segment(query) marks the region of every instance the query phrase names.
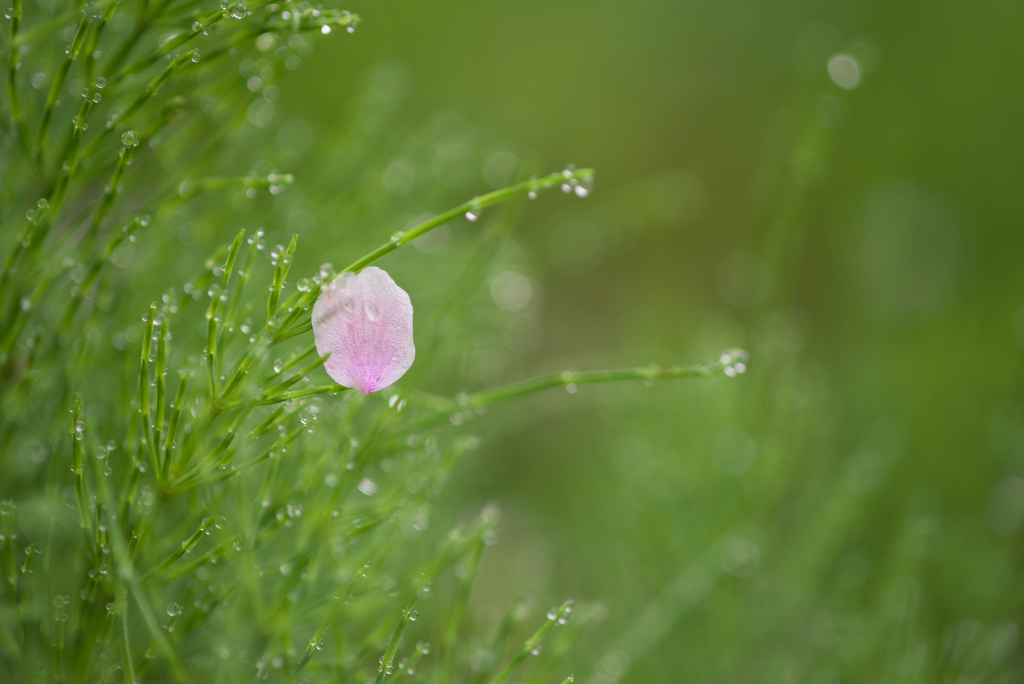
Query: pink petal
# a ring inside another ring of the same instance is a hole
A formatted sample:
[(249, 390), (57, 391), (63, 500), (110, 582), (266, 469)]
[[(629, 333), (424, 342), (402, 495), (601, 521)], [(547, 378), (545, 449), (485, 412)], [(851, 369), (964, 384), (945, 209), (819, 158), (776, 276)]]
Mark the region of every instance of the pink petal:
[(415, 357), (413, 334), (413, 308), (408, 294), (398, 286), (386, 272), (371, 265), (358, 273), (344, 272), (326, 286), (313, 307), (312, 322), (315, 343), (319, 355), (332, 354), (324, 365), (328, 375), (339, 384), (369, 394), (392, 384), (402, 377), (411, 366)]

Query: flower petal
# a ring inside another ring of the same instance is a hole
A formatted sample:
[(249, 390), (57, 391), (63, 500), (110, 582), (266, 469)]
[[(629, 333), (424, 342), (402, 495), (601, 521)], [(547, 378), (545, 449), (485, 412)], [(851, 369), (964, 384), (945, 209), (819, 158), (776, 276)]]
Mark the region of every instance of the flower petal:
[(319, 355), (332, 354), (324, 366), (329, 376), (340, 384), (368, 394), (393, 384), (411, 367), (415, 357), (413, 334), (413, 310), (410, 298), (386, 272), (371, 265), (358, 273), (344, 272), (326, 286), (313, 307), (312, 321), (315, 344)]

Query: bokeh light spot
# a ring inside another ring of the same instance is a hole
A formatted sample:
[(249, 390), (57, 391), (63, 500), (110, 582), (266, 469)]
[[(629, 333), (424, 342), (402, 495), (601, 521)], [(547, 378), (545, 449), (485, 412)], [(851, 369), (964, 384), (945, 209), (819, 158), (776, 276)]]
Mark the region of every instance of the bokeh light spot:
[(862, 71), (860, 65), (855, 58), (848, 54), (840, 53), (830, 57), (827, 66), (827, 71), (832, 81), (839, 87), (845, 90), (851, 90), (855, 88), (860, 84), (862, 76)]
[(533, 296), (533, 287), (529, 279), (521, 273), (514, 271), (506, 271), (497, 275), (492, 281), (490, 291), (495, 304), (500, 308), (506, 311), (520, 311), (529, 304)]

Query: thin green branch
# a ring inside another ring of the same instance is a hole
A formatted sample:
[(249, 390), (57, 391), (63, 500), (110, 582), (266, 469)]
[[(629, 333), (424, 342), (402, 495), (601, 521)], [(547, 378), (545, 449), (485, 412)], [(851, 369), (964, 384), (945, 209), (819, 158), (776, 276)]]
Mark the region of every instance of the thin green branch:
[(458, 634), (471, 590), (479, 571), (479, 567), (485, 544), (482, 535), (475, 538), (463, 566), (460, 585), (452, 602), (452, 606), (447, 625), (444, 632), (442, 642), (442, 648), (446, 674), (449, 678), (453, 675), (454, 661), (454, 651), (458, 638)]
[(207, 553), (186, 563), (180, 563), (167, 569), (158, 577), (155, 573), (150, 579), (154, 581), (159, 580), (169, 580), (189, 574), (201, 566), (220, 558), (231, 550), (239, 550), (244, 542), (244, 536), (239, 534), (232, 537)]
[[(15, 51), (22, 46), (53, 33), (73, 24), (80, 19), (82, 12), (80, 6), (75, 8), (36, 26), (28, 31), (20, 32), (13, 32), (8, 43), (0, 48), (0, 54)], [(116, 7), (120, 0), (106, 0), (97, 4), (95, 9), (109, 11), (111, 7)], [(11, 4), (20, 10), (22, 0), (14, 0)]]
[(188, 380), (188, 376), (184, 371), (179, 371), (179, 384), (174, 403), (172, 406), (172, 413), (165, 441), (163, 462), (161, 466), (161, 476), (164, 480), (168, 477), (172, 458), (177, 427), (179, 422), (186, 395)]
[(394, 631), (384, 655), (381, 659), (376, 679), (374, 684), (382, 684), (386, 676), (391, 673), (395, 656), (403, 634), (412, 613), (416, 601), (414, 598), (402, 611), (399, 622)]
[(117, 2), (111, 2), (103, 15), (90, 34), (88, 41), (84, 48), (85, 52), (81, 67), (84, 80), (90, 84), (93, 80), (94, 73), (95, 55), (99, 46), (99, 40), (106, 26), (112, 18), (117, 8)]
[(652, 382), (658, 380), (688, 377), (710, 378), (717, 372), (722, 372), (728, 365), (719, 361), (713, 363), (679, 366), (660, 367), (654, 365), (629, 369), (598, 371), (566, 371), (508, 385), (504, 387), (477, 393), (462, 397), (456, 402), (470, 407), (485, 406), (556, 387), (564, 387), (574, 392), (577, 386), (585, 384), (637, 380)]
[(68, 330), (83, 301), (95, 284), (103, 268), (110, 260), (117, 247), (125, 240), (131, 240), (140, 227), (148, 227), (149, 219), (146, 214), (135, 218), (127, 224), (110, 239), (102, 254), (94, 258), (80, 286), (74, 289), (60, 324), (60, 329), (63, 333)]
[(134, 131), (129, 130), (122, 134), (121, 139), (124, 146), (119, 154), (118, 161), (110, 180), (104, 189), (103, 197), (90, 222), (87, 234), (86, 245), (87, 251), (92, 238), (99, 232), (100, 226), (112, 207), (117, 195), (120, 191), (123, 178), (135, 149), (139, 144), (139, 135)]
[(210, 399), (215, 402), (218, 395), (220, 368), (223, 362), (218, 357), (218, 351), (217, 347), (219, 326), (222, 320), (220, 312), (228, 298), (227, 291), (236, 259), (246, 232), (243, 228), (236, 236), (230, 247), (222, 269), (220, 286), (212, 294), (210, 304), (206, 316), (208, 321), (207, 352), (207, 365)]
[(89, 20), (87, 16), (83, 16), (65, 56), (55, 75), (45, 103), (41, 123), (36, 138), (36, 145), (39, 157), (44, 159), (46, 150), (46, 140), (53, 114), (70, 67), (77, 58), (85, 41), (88, 30)]
[(173, 565), (186, 554), (191, 552), (215, 521), (213, 517), (208, 517), (203, 520), (199, 526), (191, 536), (180, 544), (180, 547), (171, 554), (157, 566), (148, 571), (142, 578), (144, 580), (148, 579), (165, 571)]
[(167, 493), (173, 495), (198, 486), (219, 482), (247, 471), (273, 458), (278, 451), (286, 447), (292, 442), (306, 432), (307, 428), (303, 425), (282, 436), (263, 454), (237, 466), (233, 466), (220, 470), (216, 470), (202, 478), (201, 470), (195, 469), (173, 484)]
[(311, 639), (302, 658), (296, 667), (292, 674), (292, 679), (297, 680), (302, 674), (315, 652), (322, 647), (321, 641), (330, 625), (329, 619), (320, 626)]
[(472, 678), (468, 680), (468, 684), (480, 684), (492, 671), (506, 649), (514, 631), (525, 617), (527, 602), (524, 596), (517, 596), (502, 620), (488, 648), (486, 657), (482, 659)]
[(17, 131), (27, 153), (32, 157), (32, 148), (28, 133), (23, 121), (21, 107), (17, 87), (17, 74), (20, 64), (20, 52), (18, 48), (25, 38), (19, 33), (22, 16), (22, 0), (12, 0), (8, 47), (10, 51), (8, 58), (7, 85), (8, 105), (14, 127)]
[(143, 437), (155, 473), (159, 474), (160, 470), (152, 431), (150, 401), (150, 364), (151, 346), (154, 329), (154, 323), (157, 313), (156, 302), (152, 302), (148, 313), (142, 341), (140, 379), (140, 393), (139, 398)]
[(556, 387), (564, 387), (571, 393), (575, 393), (579, 385), (596, 383), (641, 380), (650, 385), (658, 380), (691, 377), (709, 379), (718, 375), (732, 377), (746, 372), (750, 357), (746, 351), (738, 349), (724, 351), (717, 360), (695, 365), (686, 365), (662, 367), (654, 365), (629, 369), (597, 371), (567, 371), (511, 384), (501, 387), (472, 394), (460, 394), (454, 400), (428, 393), (416, 392), (415, 399), (429, 414), (414, 426), (421, 427), (434, 423), (446, 414), (450, 414), (452, 422), (460, 425), (464, 417), (462, 412), (469, 412), (511, 399), (518, 398)]
[(542, 178), (528, 180), (472, 199), (408, 231), (395, 233), (389, 241), (346, 267), (342, 272), (357, 272), (398, 248), (411, 242), (417, 238), (461, 216), (476, 222), (482, 209), (514, 198), (575, 181), (585, 186), (591, 182), (594, 173), (593, 169), (579, 169), (581, 170), (557, 172)]
[(391, 684), (397, 684), (407, 675), (411, 675), (415, 674), (417, 664), (424, 655), (429, 654), (430, 650), (430, 644), (422, 641), (416, 644), (414, 653), (410, 656), (406, 662), (400, 663), (394, 678)]
[(165, 411), (166, 375), (166, 356), (169, 336), (169, 315), (160, 319), (154, 321), (157, 348), (154, 373), (154, 377), (156, 389), (156, 414), (153, 426), (152, 447), (158, 456), (155, 465), (158, 478), (162, 472), (159, 458)]
[[(198, 50), (191, 50), (180, 55), (169, 63), (165, 69), (148, 83), (143, 91), (125, 110), (117, 119), (117, 124), (123, 124), (129, 121), (148, 100), (155, 95), (166, 82), (178, 71), (199, 60)], [(90, 157), (94, 155), (107, 135), (114, 129), (113, 124), (100, 129), (100, 133), (94, 137), (85, 150), (84, 157)]]
[(554, 625), (559, 623), (571, 610), (572, 600), (564, 602), (560, 607), (549, 612), (546, 616), (546, 621), (524, 644), (522, 648), (504, 669), (492, 680), (490, 684), (501, 684), (507, 680), (521, 664), (526, 657), (538, 647), (545, 635)]
[[(80, 526), (85, 532), (87, 539), (92, 539), (92, 532), (89, 511), (89, 498), (84, 471), (84, 453), (83, 445), (85, 425), (83, 417), (82, 400), (81, 395), (76, 395), (73, 409), (72, 444), (73, 466), (76, 499), (80, 517)], [(95, 552), (94, 545), (90, 544), (90, 548)]]
[(267, 320), (267, 326), (271, 325), (277, 310), (278, 300), (286, 278), (289, 271), (297, 244), (297, 235), (293, 234), (287, 248), (279, 252), (275, 250), (271, 255), (275, 268), (271, 293), (268, 299)]

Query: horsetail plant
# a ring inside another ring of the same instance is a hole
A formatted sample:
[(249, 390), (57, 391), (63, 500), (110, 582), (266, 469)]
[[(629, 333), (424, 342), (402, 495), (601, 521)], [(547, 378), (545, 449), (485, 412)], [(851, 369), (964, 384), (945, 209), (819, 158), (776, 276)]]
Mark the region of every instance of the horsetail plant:
[[(746, 370), (746, 353), (735, 349), (708, 363), (609, 371), (570, 371), (457, 396), (402, 383), (415, 358), (412, 318), (421, 294), (414, 281), (401, 288), (376, 262), (444, 225), (463, 218), (475, 224), (488, 208), (555, 189), (582, 199), (592, 193), (593, 170), (569, 168), (480, 195), (386, 239), (338, 272), (328, 263), (291, 285), (288, 278), (306, 248), (297, 232), (268, 249), (269, 228), (225, 230), (238, 211), (259, 209), (260, 224), (276, 221), (264, 210), (298, 181), (263, 159), (249, 159), (275, 116), (276, 74), (299, 67), (317, 40), (354, 31), (361, 18), (346, 11), (290, 1), (210, 4), (177, 0), (77, 3), (73, 10), (30, 8), (15, 0), (3, 49), (8, 63), (1, 161), (4, 269), (0, 277), (0, 467), (4, 472), (0, 510), (0, 671), (5, 681), (282, 681), (458, 681), (499, 684), (524, 671), (566, 682), (560, 662), (591, 621), (591, 611), (567, 601), (552, 611), (516, 653), (507, 653), (529, 611), (518, 597), (492, 635), (475, 636), (466, 614), (485, 548), (496, 541), (499, 515), (493, 507), (430, 543), (426, 534), (434, 499), (457, 464), (481, 443), (459, 427), (492, 405), (561, 386), (573, 394), (581, 384), (734, 375)], [(551, 658), (532, 668), (529, 658), (573, 614), (574, 623)], [(461, 283), (475, 283), (497, 250), (488, 248), (484, 262), (470, 264)], [(431, 600), (433, 584), (451, 583), (454, 599)], [(487, 658), (470, 657), (485, 643)], [(441, 643), (435, 658), (427, 639)]]

